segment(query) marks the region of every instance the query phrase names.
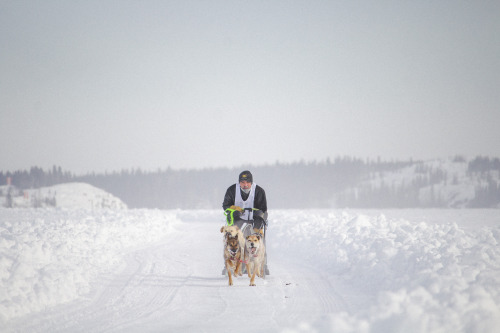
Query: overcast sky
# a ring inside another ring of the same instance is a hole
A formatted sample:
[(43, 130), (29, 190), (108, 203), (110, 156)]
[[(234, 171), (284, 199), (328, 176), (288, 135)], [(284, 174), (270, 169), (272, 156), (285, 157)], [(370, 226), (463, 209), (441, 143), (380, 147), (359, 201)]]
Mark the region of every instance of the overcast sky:
[(234, 167), (249, 163), (259, 165), (298, 161), (321, 161), (338, 156), (348, 155), (362, 158), (403, 159), (430, 159), (456, 155), (500, 157), (500, 1), (235, 1), (50, 1), (0, 0), (0, 170), (11, 171), (38, 166), (46, 169), (56, 165), (75, 173), (111, 171), (139, 167), (145, 170), (172, 168)]

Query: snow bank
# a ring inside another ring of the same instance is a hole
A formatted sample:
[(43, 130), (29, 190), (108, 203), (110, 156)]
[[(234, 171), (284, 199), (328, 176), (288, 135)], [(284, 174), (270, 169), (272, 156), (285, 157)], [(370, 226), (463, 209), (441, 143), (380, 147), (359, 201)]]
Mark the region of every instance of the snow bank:
[[(500, 227), (485, 227), (474, 230), (464, 230), (454, 223), (444, 224), (432, 224), (404, 220), (388, 219), (383, 215), (373, 216), (344, 212), (323, 212), (316, 214), (298, 211), (274, 214), (270, 235), (275, 235), (270, 242), (275, 250), (304, 259), (327, 275), (339, 277), (347, 284), (366, 296), (345, 312), (332, 314), (317, 322), (304, 324), (307, 330), (323, 332), (328, 331), (347, 332), (497, 332), (500, 328)], [(305, 331), (302, 327), (286, 331), (296, 332)]]
[(0, 322), (23, 315), (39, 311), (51, 306), (64, 303), (89, 293), (91, 283), (97, 276), (114, 268), (122, 262), (125, 253), (135, 248), (157, 242), (171, 232), (174, 225), (178, 222), (174, 212), (170, 213), (151, 210), (114, 211), (110, 210), (103, 210), (98, 213), (87, 210), (31, 209), (0, 209)]

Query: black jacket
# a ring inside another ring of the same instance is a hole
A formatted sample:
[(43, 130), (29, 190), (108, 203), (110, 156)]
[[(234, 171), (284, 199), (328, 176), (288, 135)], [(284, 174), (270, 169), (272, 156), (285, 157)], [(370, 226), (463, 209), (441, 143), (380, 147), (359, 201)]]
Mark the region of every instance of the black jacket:
[[(254, 202), (254, 208), (258, 209), (264, 212), (267, 212), (267, 201), (265, 192), (263, 188), (256, 184)], [(235, 200), (236, 188), (236, 184), (233, 184), (227, 189), (222, 206), (224, 210), (225, 210), (234, 204)], [(247, 200), (249, 194), (244, 193), (240, 188), (242, 199)]]

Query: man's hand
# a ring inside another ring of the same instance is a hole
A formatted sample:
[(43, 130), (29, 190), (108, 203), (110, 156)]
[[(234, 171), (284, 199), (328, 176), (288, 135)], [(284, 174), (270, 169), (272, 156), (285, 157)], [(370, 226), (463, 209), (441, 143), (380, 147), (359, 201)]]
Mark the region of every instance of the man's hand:
[(240, 212), (241, 212), (243, 211), (241, 207), (233, 205), (229, 208)]

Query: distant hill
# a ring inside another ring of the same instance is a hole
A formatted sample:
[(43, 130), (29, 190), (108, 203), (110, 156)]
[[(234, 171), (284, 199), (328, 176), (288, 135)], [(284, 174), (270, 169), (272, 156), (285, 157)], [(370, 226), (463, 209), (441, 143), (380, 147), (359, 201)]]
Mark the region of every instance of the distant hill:
[(435, 207), (458, 208), (500, 208), (500, 167), (495, 160), (484, 158), (477, 158), (469, 162), (462, 158), (445, 159), (420, 162), (416, 162), (389, 172), (370, 172), (366, 179), (334, 196), (334, 200), (350, 206), (359, 207)]
[[(14, 187), (0, 186), (1, 199), (2, 206), (21, 207), (54, 207), (68, 209), (127, 209), (126, 204), (116, 197), (100, 189), (88, 184), (82, 183), (67, 183), (35, 189), (29, 189), (21, 190)], [(8, 195), (10, 191), (10, 205), (8, 205)]]

